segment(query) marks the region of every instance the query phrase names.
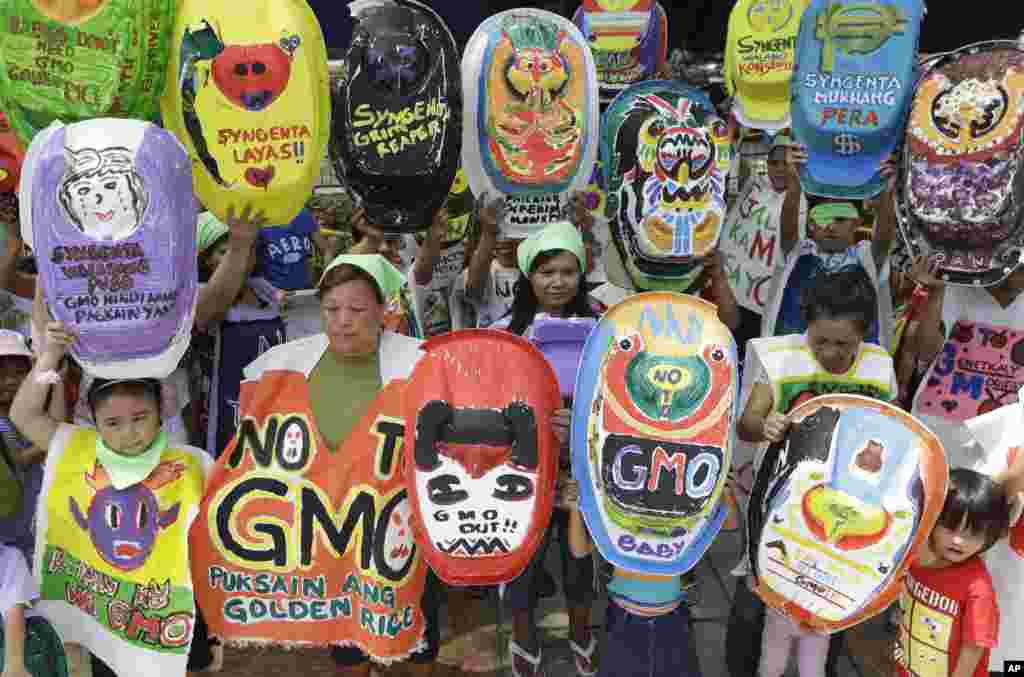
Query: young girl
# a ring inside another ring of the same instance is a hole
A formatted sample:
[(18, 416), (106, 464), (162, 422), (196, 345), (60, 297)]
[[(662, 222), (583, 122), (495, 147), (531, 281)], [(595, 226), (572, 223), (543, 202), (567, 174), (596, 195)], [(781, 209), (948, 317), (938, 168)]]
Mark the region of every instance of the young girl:
[[(615, 567), (607, 588), (609, 599), (606, 612), (606, 632), (599, 677), (701, 677), (699, 661), (691, 628), (691, 620), (681, 576), (657, 576), (636, 574)], [(562, 506), (569, 511), (568, 526), (569, 549), (574, 558), (592, 557), (593, 546), (578, 506), (579, 490), (576, 480), (568, 480), (562, 495)]]
[[(43, 493), (70, 492), (63, 511), (51, 514), (47, 507), (60, 501), (42, 501), (39, 521), (43, 550), (36, 552), (36, 570), (45, 591), (49, 558), (59, 555), (92, 562), (98, 571), (128, 585), (148, 585), (157, 573), (149, 559), (159, 537), (161, 547), (160, 574), (174, 579), (177, 586), (190, 586), (188, 559), (188, 528), (202, 497), (210, 457), (197, 448), (168, 444), (167, 434), (162, 431), (160, 382), (155, 379), (93, 380), (87, 397), (96, 429), (62, 423), (51, 416), (44, 407), (52, 386), (62, 381), (56, 370), (77, 335), (58, 321), (46, 325), (46, 345), (31, 373), (25, 378), (11, 406), (11, 419), (19, 431), (38, 448), (47, 450), (47, 470), (44, 482)], [(94, 623), (101, 623), (59, 598), (41, 598), (40, 607), (67, 642), (82, 644), (121, 675), (133, 674), (137, 657), (117, 643), (97, 644)], [(175, 518), (153, 531), (152, 520), (142, 517), (150, 512), (139, 508), (138, 524), (122, 515), (132, 500), (144, 500), (158, 490), (173, 492), (178, 507), (163, 519)], [(112, 491), (124, 501), (108, 505), (107, 532), (85, 517), (75, 498), (77, 484), (86, 484), (95, 496)], [(146, 656), (164, 669), (185, 669), (185, 656), (153, 649)], [(90, 539), (83, 540), (74, 535), (75, 525), (89, 531)], [(181, 613), (195, 613), (193, 605), (181, 605)], [(112, 540), (119, 533), (129, 534), (120, 540)], [(131, 531), (136, 527), (144, 533), (140, 536)], [(123, 542), (133, 547), (112, 546)], [(206, 650), (201, 639), (195, 644)]]
[[(538, 314), (544, 313), (563, 318), (596, 316), (585, 290), (586, 251), (579, 230), (569, 222), (557, 222), (528, 238), (519, 245), (517, 255), (521, 276), (517, 284), (510, 314), (491, 327), (527, 336)], [(552, 528), (560, 532), (562, 547), (563, 580), (570, 621), (570, 643), (578, 676), (595, 675), (595, 651), (597, 642), (590, 631), (590, 610), (593, 600), (593, 558), (587, 557), (581, 561), (571, 562), (566, 532), (568, 516), (560, 510), (553, 514)], [(549, 534), (524, 573), (507, 586), (504, 603), (513, 615), (513, 639), (510, 644), (513, 660), (513, 669), (517, 677), (532, 677), (540, 672), (542, 655), (535, 636), (533, 613), (537, 598), (536, 587), (550, 539)], [(562, 482), (568, 477), (568, 455), (565, 447), (562, 461)], [(557, 413), (563, 427), (567, 428), (570, 411), (566, 409)]]
[(981, 555), (1007, 534), (1010, 523), (1011, 505), (1004, 486), (983, 474), (963, 467), (951, 470), (945, 503), (938, 522), (908, 573), (900, 604), (902, 617), (895, 650), (896, 671), (902, 677), (921, 674), (955, 677), (988, 677), (990, 651), (998, 642), (999, 610), (991, 576)]

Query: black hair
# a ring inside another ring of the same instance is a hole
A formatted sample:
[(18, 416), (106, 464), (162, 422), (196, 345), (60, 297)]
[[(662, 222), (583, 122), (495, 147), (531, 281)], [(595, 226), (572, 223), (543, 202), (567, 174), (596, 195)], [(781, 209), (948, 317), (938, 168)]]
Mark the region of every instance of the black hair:
[[(511, 318), (508, 331), (521, 336), (534, 321), (538, 308), (538, 300), (527, 275), (521, 273), (519, 280), (515, 283), (513, 303), (509, 312)], [(585, 274), (581, 271), (580, 278), (576, 294), (564, 309), (564, 316), (569, 317), (597, 317), (589, 301), (585, 283)], [(568, 250), (552, 250), (538, 254), (531, 267), (530, 273), (534, 272), (538, 267)]]
[(801, 296), (801, 313), (806, 326), (818, 319), (848, 319), (858, 323), (866, 335), (877, 318), (878, 314), (877, 292), (871, 280), (863, 269), (858, 266), (845, 268), (832, 272), (820, 272), (804, 286)]
[(109, 379), (95, 378), (90, 386), (87, 396), (87, 400), (94, 420), (96, 419), (96, 408), (116, 394), (124, 394), (135, 396), (152, 398), (156, 404), (159, 416), (162, 400), (162, 387), (160, 381), (152, 378), (134, 379)]
[(209, 282), (214, 272), (210, 259), (213, 253), (220, 244), (229, 237), (229, 232), (218, 238), (205, 249), (198, 257), (198, 282), (205, 283)]
[(985, 543), (979, 554), (987, 550), (1008, 533), (1011, 509), (1009, 499), (1003, 486), (987, 475), (967, 468), (955, 468), (950, 471), (949, 482), (944, 505), (938, 523), (950, 530), (959, 530), (966, 516), (966, 526), (967, 531), (984, 533)]

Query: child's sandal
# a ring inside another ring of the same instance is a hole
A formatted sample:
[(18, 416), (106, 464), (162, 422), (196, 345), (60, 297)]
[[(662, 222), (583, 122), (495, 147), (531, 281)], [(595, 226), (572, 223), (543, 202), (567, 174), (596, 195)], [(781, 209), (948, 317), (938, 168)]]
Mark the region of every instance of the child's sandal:
[(528, 653), (514, 640), (509, 640), (509, 647), (512, 657), (512, 672), (515, 677), (543, 677), (543, 673), (541, 665), (542, 659), (542, 653), (539, 647), (536, 655), (532, 655)]
[(580, 677), (592, 677), (598, 673), (593, 659), (597, 646), (597, 639), (591, 634), (590, 642), (585, 650), (569, 638), (569, 645), (573, 653), (577, 675)]

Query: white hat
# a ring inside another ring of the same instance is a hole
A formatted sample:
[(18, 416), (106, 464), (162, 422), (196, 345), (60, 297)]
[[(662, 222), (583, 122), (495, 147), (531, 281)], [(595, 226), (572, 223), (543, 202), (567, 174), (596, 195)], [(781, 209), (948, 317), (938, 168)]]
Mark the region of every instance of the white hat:
[(33, 360), (35, 356), (29, 348), (24, 337), (16, 331), (0, 329), (0, 356), (23, 356)]

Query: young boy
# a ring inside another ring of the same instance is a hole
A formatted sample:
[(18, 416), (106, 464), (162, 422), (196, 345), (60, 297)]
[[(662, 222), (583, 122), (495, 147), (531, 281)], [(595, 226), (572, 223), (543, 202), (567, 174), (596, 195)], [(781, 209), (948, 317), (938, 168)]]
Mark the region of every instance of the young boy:
[(988, 677), (990, 651), (998, 642), (999, 610), (991, 576), (981, 555), (1007, 534), (1011, 519), (1011, 506), (1004, 487), (986, 475), (963, 467), (951, 470), (946, 500), (938, 522), (908, 573), (900, 604), (902, 617), (895, 647), (896, 673), (901, 677)]
[[(800, 208), (802, 197), (798, 167), (806, 161), (807, 155), (804, 149), (792, 145), (787, 152), (786, 196), (782, 207), (780, 243), (787, 264), (781, 272), (777, 272), (770, 286), (775, 295), (763, 316), (762, 337), (804, 333), (806, 329), (800, 314), (800, 290), (822, 270), (833, 272), (845, 268), (860, 267), (867, 273), (875, 287), (879, 305), (877, 322), (867, 339), (888, 350), (892, 348), (893, 321), (886, 263), (896, 231), (894, 181), (890, 179), (880, 199), (880, 209), (872, 241), (857, 242), (857, 231), (862, 225), (861, 214), (851, 202), (823, 202), (810, 210), (807, 225), (807, 239), (799, 239)], [(887, 161), (882, 169), (886, 176), (893, 177), (895, 166)]]

